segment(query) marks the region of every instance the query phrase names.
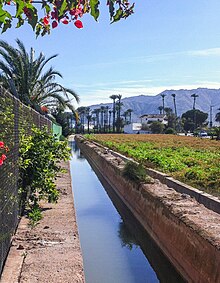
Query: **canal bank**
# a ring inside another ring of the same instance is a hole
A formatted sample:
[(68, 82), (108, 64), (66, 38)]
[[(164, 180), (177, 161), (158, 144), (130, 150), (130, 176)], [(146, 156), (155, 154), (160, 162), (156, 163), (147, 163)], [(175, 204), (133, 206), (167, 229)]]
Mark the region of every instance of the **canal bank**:
[(60, 197), (57, 204), (42, 203), (43, 213), (43, 219), (32, 229), (28, 224), (28, 218), (22, 217), (19, 226), (12, 242), (12, 244), (3, 272), (0, 282), (3, 283), (55, 283), (85, 283), (84, 276), (83, 263), (74, 207), (70, 173), (69, 168), (69, 163), (67, 162), (61, 165), (66, 169), (66, 173), (61, 173), (56, 182), (57, 187), (60, 192)]
[(180, 272), (188, 282), (220, 282), (220, 276), (219, 272), (220, 262), (220, 218), (219, 214), (209, 210), (187, 195), (179, 193), (156, 180), (153, 184), (143, 184), (138, 186), (122, 177), (122, 170), (125, 164), (123, 160), (110, 154), (107, 150), (82, 139), (78, 139), (78, 145), (91, 163), (95, 166), (102, 175), (113, 188), (118, 195), (154, 240), (163, 252)]

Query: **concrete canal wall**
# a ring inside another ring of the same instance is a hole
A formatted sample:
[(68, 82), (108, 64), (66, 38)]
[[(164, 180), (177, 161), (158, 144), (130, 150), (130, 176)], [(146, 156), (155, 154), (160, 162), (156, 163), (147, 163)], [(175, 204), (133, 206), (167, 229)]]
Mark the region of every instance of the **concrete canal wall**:
[(188, 282), (198, 282), (211, 283), (220, 282), (220, 215), (208, 209), (197, 202), (194, 198), (176, 191), (156, 179), (150, 184), (144, 184), (138, 185), (126, 179), (122, 175), (122, 171), (126, 162), (122, 158), (115, 156), (109, 151), (95, 144), (78, 137), (77, 138), (77, 144), (92, 165), (96, 167), (103, 176), (110, 184), (122, 200), (169, 259), (177, 269)]

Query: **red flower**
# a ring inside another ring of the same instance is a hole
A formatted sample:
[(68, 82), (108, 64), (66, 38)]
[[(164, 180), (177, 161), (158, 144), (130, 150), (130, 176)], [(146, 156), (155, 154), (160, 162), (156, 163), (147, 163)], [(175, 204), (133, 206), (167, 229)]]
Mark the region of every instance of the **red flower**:
[(4, 148), (4, 142), (0, 141), (0, 148)]
[(1, 158), (0, 160), (0, 166), (4, 165), (3, 164), (3, 160)]
[(79, 20), (78, 20), (74, 22), (74, 25), (78, 28), (80, 29), (83, 28), (83, 25), (81, 21)]
[(66, 19), (63, 19), (61, 20), (63, 24), (68, 24), (70, 22)]
[(58, 25), (57, 21), (53, 21), (52, 24), (52, 28), (56, 28)]
[(43, 19), (44, 26), (45, 25), (49, 25), (49, 19), (46, 15)]
[(3, 161), (7, 159), (5, 158), (7, 158), (5, 154), (2, 154), (1, 159)]
[(48, 112), (48, 108), (45, 106), (41, 106), (41, 110), (46, 113)]

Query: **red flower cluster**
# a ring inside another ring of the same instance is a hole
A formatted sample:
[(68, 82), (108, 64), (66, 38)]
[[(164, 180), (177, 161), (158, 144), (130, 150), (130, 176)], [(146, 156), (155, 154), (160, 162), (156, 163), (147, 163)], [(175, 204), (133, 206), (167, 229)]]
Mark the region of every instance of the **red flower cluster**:
[[(78, 17), (82, 17), (84, 13), (83, 4), (81, 4), (81, 0), (79, 0), (77, 5), (76, 8), (70, 9), (65, 10), (62, 16), (59, 16), (58, 9), (58, 8), (56, 5), (60, 5), (60, 3), (58, 2), (54, 5), (53, 9), (54, 10), (50, 12), (42, 19), (42, 23), (46, 28), (46, 26), (50, 26), (50, 19), (51, 21), (51, 25), (53, 29), (57, 27), (60, 22), (66, 25), (72, 21), (73, 21), (75, 26), (80, 29), (83, 28), (83, 24), (78, 18)], [(26, 8), (27, 9), (23, 8), (25, 9), (24, 12), (29, 19), (31, 15), (28, 13), (28, 9)]]
[[(0, 141), (0, 166), (2, 166), (7, 157), (6, 156), (4, 153), (5, 152), (5, 153), (9, 151), (8, 147), (6, 146), (5, 145), (3, 141)], [(1, 153), (2, 151), (3, 153)]]
[(48, 113), (48, 108), (45, 106), (41, 106), (41, 110), (46, 113)]

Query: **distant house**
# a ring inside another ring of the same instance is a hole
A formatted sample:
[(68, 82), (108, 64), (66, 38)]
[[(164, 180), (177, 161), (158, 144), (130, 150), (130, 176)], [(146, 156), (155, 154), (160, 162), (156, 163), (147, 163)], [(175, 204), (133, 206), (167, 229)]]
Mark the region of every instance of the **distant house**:
[(142, 128), (142, 124), (140, 123), (129, 123), (131, 124), (124, 125), (124, 133), (131, 134), (135, 134), (140, 133), (140, 132)]
[(141, 123), (142, 124), (152, 124), (150, 123), (158, 121), (165, 125), (167, 125), (168, 121), (167, 119), (167, 115), (165, 114), (145, 114), (141, 116), (140, 115)]

